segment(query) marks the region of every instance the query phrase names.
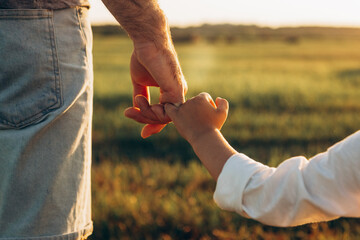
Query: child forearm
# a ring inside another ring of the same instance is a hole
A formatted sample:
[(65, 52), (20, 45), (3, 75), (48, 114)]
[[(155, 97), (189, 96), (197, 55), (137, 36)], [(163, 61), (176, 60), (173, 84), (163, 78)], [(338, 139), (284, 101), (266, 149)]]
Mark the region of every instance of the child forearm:
[(215, 129), (216, 130), (209, 131), (193, 140), (189, 141), (194, 150), (196, 154), (214, 179), (217, 180), (226, 162), (233, 154), (238, 153), (230, 145), (223, 136), (219, 130)]

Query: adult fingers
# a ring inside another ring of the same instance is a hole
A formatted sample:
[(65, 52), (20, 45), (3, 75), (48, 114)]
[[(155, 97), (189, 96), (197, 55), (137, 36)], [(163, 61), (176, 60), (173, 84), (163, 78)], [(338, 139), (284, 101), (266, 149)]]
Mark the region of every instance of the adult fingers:
[[(187, 84), (182, 72), (178, 61), (174, 52), (168, 52), (160, 53), (157, 51), (149, 51), (149, 49), (144, 48), (137, 51), (134, 51), (131, 58), (130, 68), (132, 81), (143, 86), (155, 86), (160, 87), (160, 103), (183, 103), (185, 99), (185, 95), (187, 91)], [(134, 95), (138, 94), (145, 95), (134, 89)]]
[(152, 120), (156, 121), (159, 120), (155, 113), (153, 112), (151, 107), (149, 103), (147, 98), (141, 95), (137, 95), (135, 98), (135, 101), (137, 105), (140, 109), (141, 113), (144, 117), (150, 119), (148, 120)]
[(170, 118), (171, 120), (175, 120), (173, 119), (176, 118), (176, 113), (177, 115), (178, 108), (175, 104), (167, 103), (164, 108), (166, 113)]
[(133, 89), (133, 105), (137, 107), (135, 99), (137, 95), (143, 95), (150, 103), (150, 99), (149, 86), (158, 86), (156, 82), (151, 75), (147, 70), (138, 60), (135, 54), (133, 53), (131, 57), (130, 67), (131, 81), (132, 79)]
[(141, 132), (141, 137), (145, 139), (146, 138), (150, 137), (150, 136), (159, 132), (167, 125), (165, 124), (148, 124), (144, 126)]
[(132, 81), (141, 85), (146, 86), (152, 86), (159, 87), (159, 85), (158, 83), (151, 74), (146, 67), (142, 64), (141, 64), (137, 58), (136, 54), (133, 53), (131, 57), (130, 68), (130, 72)]
[(162, 104), (158, 104), (150, 105), (149, 104), (144, 96), (137, 96), (135, 101), (138, 107), (131, 107), (126, 109), (124, 113), (126, 117), (130, 118), (136, 121), (141, 123), (154, 124), (165, 124), (170, 122), (172, 120), (167, 115), (164, 110), (164, 106)]
[(159, 120), (152, 120), (143, 116), (140, 109), (136, 107), (129, 107), (124, 111), (124, 115), (128, 118), (129, 118), (135, 121), (140, 123), (151, 124), (158, 124), (160, 123)]
[(147, 100), (145, 101), (150, 102), (150, 96), (149, 87), (140, 85), (136, 83), (133, 82), (133, 106), (135, 107), (139, 107), (139, 106), (136, 100), (137, 96), (142, 96)]
[(171, 122), (171, 120), (168, 115), (167, 115), (165, 111), (164, 106), (163, 104), (155, 104), (150, 106), (152, 111), (156, 116), (158, 120), (162, 123), (167, 123)]
[(184, 77), (179, 63), (176, 58), (176, 54), (165, 55), (161, 54), (149, 64), (146, 67), (155, 81), (156, 81), (160, 88), (160, 103), (183, 103), (185, 100), (185, 95), (188, 89), (186, 81)]
[(152, 120), (147, 118), (143, 116), (139, 108), (133, 107), (129, 107), (124, 111), (124, 115), (128, 118), (129, 118), (137, 122), (147, 124), (165, 124), (170, 122), (172, 120), (168, 117), (164, 118), (166, 119), (158, 120)]
[(167, 88), (160, 85), (160, 99), (159, 99), (161, 103), (178, 103), (180, 104), (185, 102), (185, 96), (187, 92), (188, 88), (187, 83), (183, 77), (183, 79), (179, 81), (175, 81), (175, 80), (171, 83), (167, 83), (172, 85), (167, 87)]

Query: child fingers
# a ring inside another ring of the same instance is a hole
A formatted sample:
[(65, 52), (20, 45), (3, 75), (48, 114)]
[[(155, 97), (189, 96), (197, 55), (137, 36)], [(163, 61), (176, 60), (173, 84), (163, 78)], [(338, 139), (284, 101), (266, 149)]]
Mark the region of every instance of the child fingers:
[(170, 119), (174, 120), (175, 117), (176, 119), (177, 110), (178, 112), (178, 107), (173, 104), (169, 103), (166, 103), (164, 109), (165, 109), (165, 113), (170, 117)]
[(199, 97), (206, 100), (208, 102), (215, 108), (216, 108), (216, 106), (210, 94), (205, 92), (203, 92), (199, 94), (198, 97)]
[(152, 124), (156, 124), (160, 123), (159, 120), (152, 120), (147, 118), (142, 115), (139, 108), (133, 107), (129, 107), (131, 108), (127, 108), (124, 112), (124, 115), (128, 118), (132, 119), (137, 122), (141, 123)]
[(219, 97), (217, 99), (216, 97), (216, 102), (217, 110), (218, 112), (225, 113), (227, 115), (229, 107), (229, 104), (227, 100)]

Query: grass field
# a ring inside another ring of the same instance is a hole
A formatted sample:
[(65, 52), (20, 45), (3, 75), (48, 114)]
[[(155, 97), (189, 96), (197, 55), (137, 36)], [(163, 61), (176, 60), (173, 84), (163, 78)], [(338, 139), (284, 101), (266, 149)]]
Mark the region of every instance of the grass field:
[[(172, 125), (166, 127), (161, 133), (146, 140), (140, 138), (141, 125), (126, 119), (123, 115), (124, 109), (131, 105), (131, 86), (128, 66), (133, 44), (126, 38), (113, 36), (107, 37), (95, 35), (94, 42), (95, 96), (94, 102), (93, 141), (93, 216), (95, 228), (91, 239), (360, 239), (360, 219), (341, 219), (326, 223), (311, 224), (293, 228), (277, 228), (265, 226), (259, 223), (219, 209), (212, 200), (215, 183), (197, 159), (188, 144), (181, 139)], [(219, 41), (211, 44), (204, 41), (175, 44), (189, 87), (188, 98), (204, 91), (209, 92), (213, 97), (220, 96), (230, 100), (230, 110), (228, 119), (223, 129), (224, 135), (237, 150), (271, 166), (276, 166), (287, 158), (296, 155), (312, 156), (327, 149), (331, 145), (360, 129), (360, 41), (348, 39), (304, 39), (293, 44), (283, 41), (240, 41), (229, 44)], [(153, 101), (157, 100), (157, 89), (152, 89)]]

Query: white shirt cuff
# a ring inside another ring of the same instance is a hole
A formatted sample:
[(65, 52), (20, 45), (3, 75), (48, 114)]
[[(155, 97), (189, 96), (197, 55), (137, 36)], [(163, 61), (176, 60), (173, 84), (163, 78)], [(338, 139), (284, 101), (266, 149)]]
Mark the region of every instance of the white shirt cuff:
[(219, 207), (225, 210), (234, 211), (243, 216), (248, 217), (243, 208), (243, 193), (246, 186), (252, 176), (257, 172), (265, 167), (262, 163), (257, 162), (243, 154), (238, 153), (233, 155), (228, 159), (223, 168), (218, 178), (216, 187), (214, 195), (214, 200)]

